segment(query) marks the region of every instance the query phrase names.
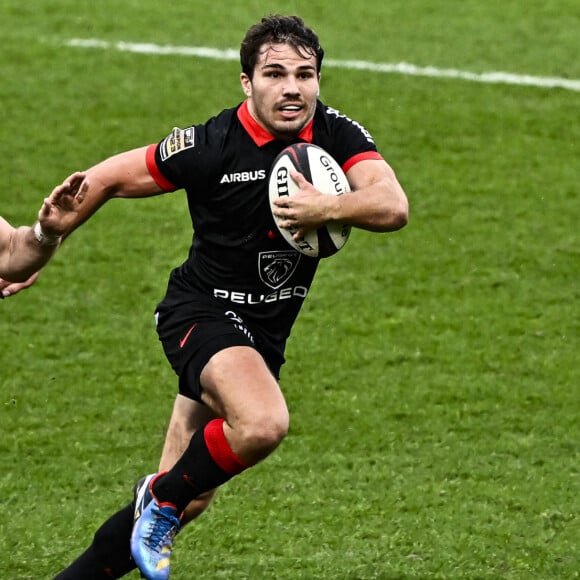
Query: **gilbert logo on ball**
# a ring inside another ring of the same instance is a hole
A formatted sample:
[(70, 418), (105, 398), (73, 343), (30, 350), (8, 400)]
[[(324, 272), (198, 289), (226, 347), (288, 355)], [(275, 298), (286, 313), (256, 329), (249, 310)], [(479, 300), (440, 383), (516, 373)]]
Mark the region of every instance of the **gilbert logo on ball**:
[[(309, 143), (298, 143), (286, 147), (276, 158), (271, 168), (268, 183), (270, 202), (280, 197), (290, 197), (299, 192), (299, 187), (289, 174), (292, 170), (300, 173), (318, 190), (324, 194), (333, 195), (341, 195), (350, 191), (349, 183), (341, 167), (332, 156), (320, 147)], [(316, 258), (323, 258), (331, 256), (343, 247), (348, 239), (351, 229), (349, 225), (335, 222), (329, 223), (318, 229), (307, 232), (303, 239), (297, 241), (292, 237), (296, 230), (281, 228), (275, 215), (274, 220), (281, 234), (291, 247), (305, 255)]]

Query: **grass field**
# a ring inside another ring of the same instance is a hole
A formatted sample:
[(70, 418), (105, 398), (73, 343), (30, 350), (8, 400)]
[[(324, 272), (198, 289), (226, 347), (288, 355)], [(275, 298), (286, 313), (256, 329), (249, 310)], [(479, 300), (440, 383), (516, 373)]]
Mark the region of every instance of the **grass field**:
[[(410, 198), (411, 222), (404, 231), (384, 236), (357, 231), (341, 253), (324, 262), (289, 344), (282, 382), (293, 417), (290, 436), (272, 458), (226, 485), (211, 510), (178, 537), (171, 579), (340, 580), (431, 578), (567, 579), (580, 577), (580, 398), (579, 345), (580, 97), (579, 91), (330, 68), (323, 70), (322, 99), (365, 124), (396, 171)], [(279, 1), (186, 2), (50, 0), (2, 0), (0, 36), (1, 103), (0, 146), (0, 214), (15, 224), (32, 223), (42, 197), (73, 170), (82, 169), (113, 153), (159, 140), (175, 126), (196, 123), (241, 100), (237, 62), (67, 46), (72, 38), (236, 49), (247, 27), (267, 12), (300, 13), (320, 34), (328, 59), (411, 64), (479, 73), (502, 71), (518, 75), (580, 79), (580, 8), (573, 0), (411, 2)], [(155, 469), (177, 384), (155, 335), (152, 312), (163, 294), (170, 269), (184, 260), (191, 237), (184, 197), (177, 193), (149, 200), (111, 202), (69, 239), (32, 289), (0, 304), (0, 555), (1, 580), (50, 579), (88, 544), (97, 525), (129, 499), (132, 482)]]

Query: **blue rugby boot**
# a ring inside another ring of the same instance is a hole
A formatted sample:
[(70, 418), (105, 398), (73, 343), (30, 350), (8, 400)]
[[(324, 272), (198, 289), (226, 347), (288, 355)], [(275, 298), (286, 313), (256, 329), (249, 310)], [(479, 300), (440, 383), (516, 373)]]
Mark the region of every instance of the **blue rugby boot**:
[(131, 539), (131, 554), (142, 575), (148, 580), (168, 580), (170, 573), (170, 561), (173, 545), (173, 540), (180, 528), (180, 523), (176, 509), (172, 504), (166, 503), (159, 504), (152, 491), (152, 486), (155, 480), (160, 474), (152, 474), (139, 481), (135, 489), (136, 494), (135, 505), (135, 516)]
[(153, 479), (157, 476), (157, 473), (153, 473), (142, 477), (135, 485), (133, 489), (134, 497), (134, 521), (138, 519), (143, 511), (144, 507), (151, 501), (152, 497), (149, 485)]

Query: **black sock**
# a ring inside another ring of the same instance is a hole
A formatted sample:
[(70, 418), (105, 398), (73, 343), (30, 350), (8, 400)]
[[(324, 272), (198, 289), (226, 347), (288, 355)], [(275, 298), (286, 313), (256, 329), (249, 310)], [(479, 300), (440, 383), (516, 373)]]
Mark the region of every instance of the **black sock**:
[(218, 487), (246, 468), (230, 447), (223, 432), (223, 419), (216, 419), (207, 424), (205, 428), (195, 432), (188, 447), (171, 470), (157, 479), (153, 485), (153, 491), (155, 496), (160, 503), (166, 502), (174, 505), (180, 515), (187, 505), (202, 493)]
[(136, 568), (130, 552), (130, 538), (133, 525), (134, 506), (130, 504), (109, 518), (95, 533), (91, 546), (68, 567), (57, 575), (53, 580), (107, 580), (120, 578)]

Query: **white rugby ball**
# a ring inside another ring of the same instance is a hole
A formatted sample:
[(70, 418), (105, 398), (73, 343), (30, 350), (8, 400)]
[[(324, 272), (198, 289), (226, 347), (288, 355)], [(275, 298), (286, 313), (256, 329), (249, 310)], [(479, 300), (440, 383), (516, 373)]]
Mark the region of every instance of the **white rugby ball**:
[[(340, 195), (350, 191), (349, 183), (341, 167), (332, 156), (320, 147), (309, 143), (296, 143), (285, 148), (276, 158), (271, 168), (268, 183), (270, 203), (272, 208), (274, 199), (286, 196), (293, 196), (299, 191), (299, 187), (290, 175), (290, 171), (296, 171), (302, 174), (316, 189), (325, 194), (334, 195)], [(281, 228), (278, 222), (278, 218), (274, 215), (274, 220), (282, 236), (294, 249), (308, 256), (318, 258), (324, 258), (332, 255), (342, 248), (348, 239), (351, 229), (350, 225), (335, 222), (329, 223), (318, 229), (307, 232), (303, 239), (298, 241), (292, 237), (296, 230)]]

